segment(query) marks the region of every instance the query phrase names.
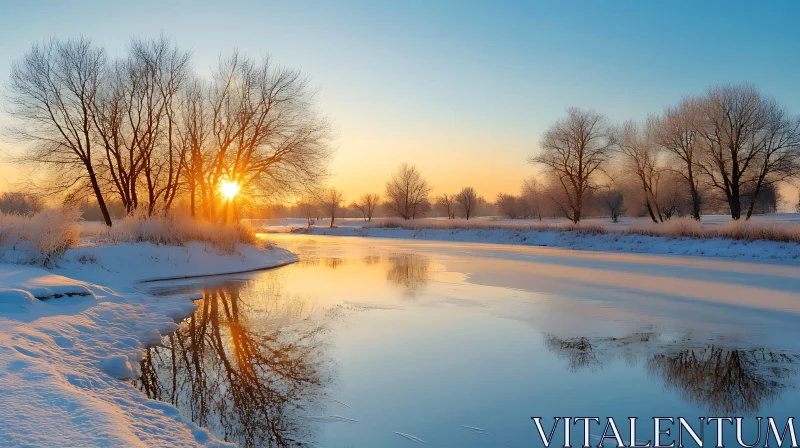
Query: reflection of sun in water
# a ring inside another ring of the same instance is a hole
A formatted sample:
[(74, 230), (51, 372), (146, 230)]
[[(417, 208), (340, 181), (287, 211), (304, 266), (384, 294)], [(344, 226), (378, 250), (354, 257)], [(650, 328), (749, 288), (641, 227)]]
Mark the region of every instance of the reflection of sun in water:
[(225, 196), (227, 200), (231, 200), (237, 195), (240, 190), (240, 186), (237, 182), (227, 181), (223, 181), (220, 185), (220, 192)]

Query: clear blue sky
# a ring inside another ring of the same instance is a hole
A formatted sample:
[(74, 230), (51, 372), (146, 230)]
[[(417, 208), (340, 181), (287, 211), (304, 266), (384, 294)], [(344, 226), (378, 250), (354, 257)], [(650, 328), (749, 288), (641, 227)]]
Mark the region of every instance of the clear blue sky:
[(155, 36), (163, 31), (181, 46), (193, 51), (196, 70), (206, 73), (220, 54), (236, 47), (254, 56), (268, 51), (281, 63), (302, 69), (320, 89), (319, 106), (336, 124), (338, 151), (333, 182), (344, 189), (348, 200), (365, 191), (382, 191), (384, 178), (402, 161), (416, 162), (439, 191), (450, 191), (472, 183), (489, 198), (500, 191), (516, 191), (522, 178), (533, 171), (525, 157), (536, 150), (541, 133), (571, 105), (597, 109), (620, 121), (630, 118), (641, 119), (688, 94), (700, 93), (711, 84), (750, 81), (795, 112), (800, 114), (800, 2), (581, 1), (517, 2), (374, 1), (370, 2), (182, 2), (163, 0), (124, 3), (67, 1), (0, 2), (0, 79), (7, 80), (10, 61), (24, 53), (33, 42), (51, 37), (87, 36), (108, 49), (110, 56), (122, 55), (131, 36)]

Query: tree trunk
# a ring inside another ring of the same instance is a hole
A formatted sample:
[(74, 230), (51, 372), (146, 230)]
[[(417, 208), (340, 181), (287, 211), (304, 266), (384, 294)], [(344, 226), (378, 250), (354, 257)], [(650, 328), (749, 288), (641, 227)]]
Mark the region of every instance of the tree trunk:
[(110, 227), (112, 226), (112, 222), (105, 202), (99, 187), (96, 175), (91, 164), (87, 163), (85, 165), (89, 174), (91, 185), (96, 197), (97, 202), (103, 216), (106, 225)]
[(693, 175), (691, 171), (689, 171), (688, 179), (689, 183), (692, 200), (692, 214), (694, 219), (700, 221), (700, 200), (699, 193), (695, 184)]

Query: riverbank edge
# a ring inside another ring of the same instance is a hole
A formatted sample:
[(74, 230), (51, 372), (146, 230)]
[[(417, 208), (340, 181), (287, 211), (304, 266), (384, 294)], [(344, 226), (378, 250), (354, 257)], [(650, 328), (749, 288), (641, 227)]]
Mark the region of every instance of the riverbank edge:
[(265, 233), (287, 233), (329, 236), (341, 236), (401, 239), (463, 243), (493, 244), (617, 253), (683, 256), (714, 258), (742, 261), (800, 266), (800, 244), (768, 241), (744, 241), (720, 238), (704, 239), (612, 233), (595, 235), (568, 231), (540, 230), (474, 229), (428, 229), (410, 230), (398, 228), (310, 227), (291, 227), (285, 230), (272, 227), (263, 229)]
[[(85, 262), (87, 256), (117, 255), (119, 247), (97, 246), (70, 249), (58, 267), (51, 269), (12, 264), (0, 264), (0, 288), (27, 296), (19, 309), (6, 308), (0, 299), (0, 365), (13, 366), (31, 358), (30, 353), (55, 353), (37, 358), (35, 368), (54, 373), (64, 384), (43, 384), (14, 377), (11, 367), (1, 372), (5, 378), (0, 392), (9, 399), (9, 409), (18, 409), (17, 416), (7, 412), (0, 420), (1, 444), (48, 444), (66, 440), (93, 445), (122, 444), (192, 445), (217, 447), (231, 446), (182, 415), (170, 404), (148, 398), (125, 379), (139, 376), (138, 365), (147, 346), (160, 343), (161, 336), (175, 332), (178, 321), (195, 312), (196, 306), (189, 296), (165, 298), (144, 292), (139, 285), (152, 282), (265, 271), (292, 264), (299, 259), (292, 252), (278, 247), (262, 248), (246, 245), (234, 254), (224, 254), (208, 250), (202, 244), (177, 247), (135, 243), (126, 246), (144, 250), (154, 262), (144, 267), (152, 273), (146, 278), (135, 278), (143, 272), (141, 268), (132, 275), (124, 269), (136, 262), (115, 256)], [(70, 433), (78, 430), (48, 410), (47, 402), (65, 395), (74, 403), (95, 402), (100, 395), (104, 405), (84, 408), (87, 414), (101, 414), (98, 435), (84, 434), (83, 439), (70, 439)], [(203, 263), (193, 273), (178, 269), (182, 275), (155, 277), (151, 274), (166, 272), (163, 260), (175, 260), (174, 252), (202, 257)], [(24, 423), (28, 418), (23, 396), (33, 403), (42, 402), (34, 422)], [(88, 381), (85, 388), (75, 387), (72, 380), (76, 367), (83, 376), (102, 380)], [(25, 272), (24, 281), (3, 285), (6, 272)], [(59, 292), (43, 302), (33, 293), (45, 287)], [(151, 425), (153, 411), (168, 425)], [(34, 334), (26, 344), (19, 344), (20, 334)], [(220, 269), (211, 272), (214, 260), (222, 261)], [(64, 349), (64, 340), (82, 342)], [(171, 427), (170, 431), (156, 429), (150, 433), (147, 428)], [(62, 362), (66, 358), (75, 358), (70, 362)], [(238, 264), (242, 269), (230, 269)]]

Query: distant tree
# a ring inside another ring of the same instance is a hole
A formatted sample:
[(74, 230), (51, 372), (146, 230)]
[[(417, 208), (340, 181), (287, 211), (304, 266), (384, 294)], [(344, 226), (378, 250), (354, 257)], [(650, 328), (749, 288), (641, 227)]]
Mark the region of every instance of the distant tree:
[(341, 191), (334, 188), (325, 189), (320, 196), (319, 201), (326, 213), (330, 218), (329, 228), (333, 228), (336, 214), (341, 207), (343, 199), (343, 195)]
[(316, 204), (317, 200), (310, 198), (304, 198), (296, 204), (302, 216), (307, 220), (308, 227), (310, 227), (315, 223), (318, 212)]
[(11, 129), (11, 136), (21, 143), (29, 145), (19, 161), (44, 165), (57, 171), (51, 177), (54, 191), (92, 191), (107, 226), (112, 224), (103, 193), (97, 160), (103, 148), (94, 149), (96, 142), (92, 117), (93, 105), (99, 93), (102, 75), (106, 64), (105, 50), (94, 46), (88, 39), (81, 38), (76, 40), (52, 40), (43, 44), (35, 44), (22, 59), (13, 63), (8, 88), (12, 114), (18, 122)]
[(514, 219), (520, 218), (522, 214), (521, 215), (520, 199), (513, 195), (504, 193), (499, 193), (495, 202), (496, 206), (501, 215), (507, 218)]
[(464, 187), (460, 192), (455, 195), (455, 199), (459, 206), (466, 220), (469, 220), (470, 216), (472, 216), (479, 202), (479, 197), (473, 187)]
[(781, 202), (781, 196), (776, 185), (770, 183), (770, 185), (763, 186), (756, 197), (753, 190), (748, 190), (743, 195), (752, 208), (751, 214), (761, 214), (776, 213), (778, 208), (778, 203)]
[(454, 219), (456, 206), (455, 195), (445, 193), (435, 198), (436, 207), (446, 215), (448, 219)]
[(619, 217), (625, 212), (624, 205), (624, 197), (621, 191), (611, 186), (607, 186), (597, 195), (608, 212), (612, 222), (616, 223), (619, 221)]
[(638, 180), (643, 194), (646, 209), (654, 223), (664, 222), (664, 217), (658, 205), (657, 191), (664, 170), (660, 165), (660, 146), (656, 145), (654, 135), (654, 119), (650, 118), (645, 125), (641, 125), (632, 120), (627, 121), (623, 126), (619, 142), (619, 147), (628, 171)]
[(539, 180), (534, 176), (524, 181), (522, 189), (522, 197), (521, 199), (526, 201), (530, 208), (531, 216), (536, 217), (542, 222), (542, 202), (543, 186)]
[[(800, 154), (800, 120), (787, 114), (772, 98), (764, 97), (752, 84), (738, 85), (724, 85), (711, 88), (700, 102), (700, 116), (697, 122), (698, 133), (703, 144), (703, 156), (698, 164), (711, 185), (725, 196), (733, 220), (741, 219), (743, 212), (742, 196), (752, 191), (752, 198), (756, 198), (765, 186), (783, 181), (797, 174)], [(749, 219), (755, 205), (754, 199), (748, 206), (745, 217)]]
[(574, 107), (567, 110), (567, 117), (557, 122), (546, 131), (540, 143), (543, 152), (537, 156), (528, 158), (530, 163), (542, 165), (555, 181), (561, 185), (564, 195), (553, 199), (567, 218), (576, 223), (580, 222), (582, 214), (585, 196), (594, 187), (593, 176), (607, 164), (616, 143), (614, 135), (604, 116), (594, 111), (585, 111)]
[(676, 107), (670, 107), (666, 109), (662, 116), (655, 120), (653, 130), (656, 143), (673, 155), (677, 161), (678, 166), (675, 172), (682, 176), (689, 187), (692, 203), (692, 210), (691, 215), (695, 219), (700, 221), (701, 201), (697, 163), (701, 155), (701, 151), (697, 125), (699, 116), (699, 104), (697, 98), (686, 98)]
[(5, 192), (0, 197), (0, 212), (7, 214), (29, 215), (37, 213), (44, 209), (44, 204), (40, 197), (20, 192)]
[(364, 194), (358, 201), (353, 204), (354, 207), (362, 213), (364, 220), (369, 222), (372, 218), (376, 207), (381, 197), (377, 194)]
[(402, 164), (398, 170), (386, 184), (387, 208), (394, 214), (406, 220), (413, 219), (424, 214), (424, 204), (428, 204), (428, 195), (430, 194), (431, 188), (428, 184), (422, 177), (420, 172), (414, 165)]

